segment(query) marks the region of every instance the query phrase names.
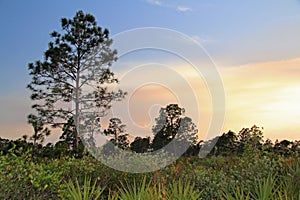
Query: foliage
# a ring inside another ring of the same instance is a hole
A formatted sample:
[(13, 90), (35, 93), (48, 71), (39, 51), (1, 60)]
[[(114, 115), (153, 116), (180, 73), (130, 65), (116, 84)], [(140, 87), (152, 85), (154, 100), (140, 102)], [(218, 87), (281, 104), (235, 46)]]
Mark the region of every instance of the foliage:
[(1, 191), (0, 198), (3, 199), (55, 199), (57, 196), (57, 192), (59, 187), (64, 169), (58, 166), (58, 161), (45, 162), (37, 164), (31, 161), (29, 157), (19, 157), (1, 156), (0, 168), (2, 169), (0, 178), (1, 184)]
[(283, 195), (290, 198), (291, 199), (299, 199), (300, 195), (300, 159), (294, 158), (296, 159), (290, 158), (287, 162), (284, 167), (286, 168), (285, 171), (287, 173), (282, 174), (280, 178), (281, 178), (282, 182), (281, 183), (282, 190), (278, 193), (282, 193), (279, 195)]
[[(252, 151), (246, 149), (242, 154), (235, 151), (229, 154), (227, 142), (236, 144), (236, 148), (240, 147), (240, 141), (226, 136), (219, 146), (223, 146), (226, 153), (222, 154), (217, 153), (221, 148), (217, 149), (210, 156), (201, 159), (197, 156), (190, 156), (182, 157), (172, 164), (165, 160), (159, 155), (153, 156), (154, 162), (148, 162), (140, 153), (133, 153), (133, 157), (128, 157), (129, 152), (124, 151), (112, 159), (106, 158), (108, 163), (112, 166), (116, 164), (127, 167), (128, 171), (132, 169), (138, 170), (142, 168), (170, 164), (165, 168), (149, 173), (141, 173), (133, 174), (112, 169), (99, 162), (83, 149), (81, 158), (76, 158), (68, 153), (68, 144), (65, 140), (54, 144), (40, 145), (36, 146), (37, 153), (35, 158), (31, 156), (33, 143), (27, 141), (25, 137), (14, 141), (0, 138), (0, 199), (69, 199), (72, 192), (72, 184), (77, 191), (83, 192), (94, 187), (90, 180), (97, 180), (94, 191), (102, 190), (101, 199), (118, 199), (135, 198), (143, 196), (144, 199), (176, 199), (185, 198), (188, 189), (190, 195), (205, 199), (282, 199), (295, 200), (299, 199), (300, 183), (300, 164), (298, 142), (292, 142), (286, 147), (290, 153), (286, 154), (276, 150), (271, 142), (255, 144), (260, 147)], [(127, 165), (130, 160), (132, 165)], [(285, 140), (282, 144), (288, 144)], [(88, 177), (84, 183), (84, 177)], [(254, 143), (250, 142), (250, 146)], [(191, 196), (186, 198), (191, 199)]]
[(238, 137), (239, 141), (238, 151), (245, 154), (250, 154), (254, 152), (252, 151), (257, 151), (261, 149), (262, 148), (263, 134), (263, 128), (262, 128), (259, 127), (255, 125), (250, 128), (244, 128), (238, 133)]
[[(44, 60), (28, 64), (29, 73), (32, 77), (32, 80), (28, 87), (32, 92), (31, 99), (36, 102), (32, 107), (36, 112), (40, 121), (44, 124), (49, 124), (53, 126), (60, 126), (67, 122), (70, 118), (75, 117), (74, 124), (79, 125), (79, 114), (92, 108), (97, 107), (99, 111), (98, 116), (102, 117), (111, 106), (111, 102), (115, 100), (120, 100), (124, 97), (125, 93), (121, 90), (115, 92), (108, 89), (108, 85), (118, 83), (118, 79), (114, 78), (114, 74), (109, 67), (116, 59), (116, 50), (109, 49), (112, 41), (109, 37), (109, 31), (98, 26), (94, 16), (90, 14), (86, 14), (82, 11), (78, 11), (72, 19), (61, 18), (61, 22), (62, 34), (54, 30), (51, 34), (53, 41), (50, 42), (48, 48), (44, 54)], [(73, 131), (74, 137), (74, 149), (77, 149), (78, 143), (78, 129)], [(94, 90), (85, 94), (84, 91), (86, 85), (91, 85), (96, 86)], [(74, 102), (74, 109), (70, 108)]]
[(184, 113), (184, 108), (180, 108), (177, 104), (169, 104), (165, 108), (161, 108), (159, 116), (156, 120), (156, 124), (152, 130), (154, 134), (154, 138), (151, 145), (152, 149), (155, 151), (164, 147), (171, 142), (175, 137), (176, 144), (174, 144), (174, 148), (172, 150), (173, 154), (181, 146), (185, 146), (184, 144), (190, 145), (196, 143), (197, 135), (198, 131), (196, 126), (189, 117), (183, 117)]
[(153, 184), (150, 182), (146, 183), (146, 178), (144, 177), (141, 183), (137, 184), (135, 180), (132, 185), (127, 183), (122, 185), (119, 189), (119, 194), (115, 194), (119, 199), (126, 200), (151, 200), (155, 199), (160, 200), (183, 200), (187, 199), (192, 200), (196, 200), (200, 199), (201, 193), (194, 190), (194, 185), (189, 182), (184, 183), (180, 180), (170, 183), (168, 186), (163, 183), (159, 183)]
[[(28, 142), (26, 136), (16, 140), (0, 139), (0, 199), (147, 199), (256, 199), (260, 200), (271, 199), (300, 199), (300, 141), (277, 140), (274, 144), (269, 140), (263, 141), (263, 129), (255, 125), (250, 128), (244, 128), (236, 134), (230, 131), (208, 141), (197, 142), (197, 128), (190, 118), (184, 116), (185, 110), (176, 104), (170, 104), (160, 110), (156, 123), (152, 128), (154, 139), (136, 137), (131, 145), (125, 132), (125, 126), (118, 117), (110, 119), (109, 128), (103, 131), (99, 127), (100, 118), (106, 115), (113, 102), (121, 100), (127, 95), (122, 90), (110, 91), (118, 81), (110, 67), (116, 60), (117, 51), (110, 48), (112, 41), (109, 37), (109, 31), (98, 26), (94, 16), (78, 11), (72, 19), (61, 18), (61, 32), (53, 31), (48, 47), (44, 54), (44, 59), (28, 65), (29, 74), (33, 77), (27, 88), (32, 92), (31, 98), (34, 102), (33, 108), (36, 113), (28, 115), (28, 122), (33, 128), (33, 134)], [(56, 144), (43, 144), (45, 137), (50, 134), (49, 126), (62, 128), (62, 135)], [(111, 137), (112, 145), (97, 149), (93, 133), (102, 133)], [(143, 172), (143, 169), (160, 169), (154, 172), (133, 174), (112, 169), (93, 158), (91, 154), (106, 161), (109, 166), (123, 166), (126, 171)], [(201, 159), (195, 156), (203, 146), (205, 154), (210, 152), (208, 157)], [(171, 165), (173, 155), (177, 156), (185, 155)], [(94, 147), (92, 152), (87, 152), (87, 145)], [(151, 153), (151, 159), (140, 153)], [(157, 152), (171, 143), (171, 147)], [(94, 108), (98, 108), (97, 113), (91, 112)], [(216, 144), (211, 152), (209, 147)]]
[(188, 181), (184, 182), (180, 180), (175, 182), (171, 183), (167, 189), (167, 195), (168, 199), (173, 200), (182, 200), (186, 199), (193, 200), (199, 200), (201, 196), (201, 192), (194, 190), (195, 184)]
[(160, 112), (159, 117), (155, 119), (156, 123), (156, 124), (153, 128), (154, 138), (152, 143), (152, 147), (154, 151), (160, 149), (165, 146), (174, 138), (177, 133), (178, 129), (180, 125), (180, 119), (184, 112), (184, 109), (180, 108), (177, 104), (171, 104), (166, 107), (167, 108), (161, 108)]
[(233, 132), (231, 131), (226, 132), (228, 133), (223, 133), (219, 138), (218, 136), (218, 140), (215, 146), (213, 151), (215, 155), (223, 155), (225, 156), (233, 154), (237, 149), (238, 143), (237, 135)]
[[(284, 177), (282, 180), (280, 176), (270, 175), (270, 174), (265, 178), (261, 179), (257, 178), (254, 179), (256, 180), (252, 183), (243, 183), (240, 185), (235, 185), (232, 189), (228, 190), (224, 188), (222, 190), (220, 193), (220, 198), (223, 199), (229, 200), (238, 199), (248, 199), (267, 200), (271, 200), (275, 199), (284, 200), (282, 199), (290, 200), (299, 199), (299, 189), (298, 191), (296, 187), (292, 190), (291, 191), (289, 187), (291, 183), (290, 181), (285, 182), (286, 180)], [(249, 184), (248, 185), (247, 187), (252, 187), (251, 191), (246, 192), (245, 185)], [(299, 180), (298, 183), (294, 183), (299, 186)]]
[(73, 148), (75, 145), (74, 143), (75, 139), (74, 130), (75, 132), (74, 118), (72, 117), (71, 116), (63, 126), (62, 129), (62, 134), (59, 139), (67, 144), (68, 147), (66, 148), (69, 150), (73, 150)]
[(57, 159), (39, 158), (34, 163), (29, 152), (20, 156), (15, 155), (13, 150), (9, 154), (0, 156), (0, 199), (67, 199), (70, 192), (67, 185), (74, 185), (78, 192), (78, 184), (82, 195), (84, 192), (84, 188), (92, 190), (94, 184), (91, 180), (97, 181), (94, 191), (105, 188), (101, 194), (101, 198), (108, 199), (121, 199), (120, 195), (125, 198), (125, 194), (138, 196), (147, 194), (150, 200), (154, 196), (158, 198), (167, 199), (168, 195), (174, 198), (186, 195), (200, 195), (201, 199), (243, 199), (242, 197), (258, 198), (272, 191), (273, 199), (298, 199), (299, 195), (300, 181), (299, 173), (300, 165), (299, 157), (291, 157), (287, 159), (283, 157), (269, 154), (264, 157), (252, 157), (252, 161), (247, 157), (230, 157), (214, 156), (201, 159), (197, 157), (182, 158), (175, 163), (163, 169), (150, 173), (133, 174), (114, 170), (102, 164), (90, 156), (85, 156), (79, 159), (68, 157)]
[(131, 143), (130, 144), (130, 149), (135, 152), (138, 153), (143, 153), (147, 152), (150, 148), (150, 137), (143, 138), (139, 137), (135, 137), (134, 141)]
[(125, 126), (120, 119), (116, 118), (111, 118), (109, 121), (109, 125), (107, 129), (104, 130), (104, 134), (107, 136), (113, 137), (112, 138), (110, 141), (115, 145), (124, 150), (129, 148), (128, 134), (126, 134)]
[(69, 197), (68, 199), (79, 200), (89, 200), (91, 199), (96, 200), (100, 198), (104, 190), (105, 189), (97, 186), (96, 187), (97, 181), (96, 179), (93, 184), (92, 186), (91, 183), (91, 178), (85, 176), (83, 186), (80, 186), (77, 178), (75, 181), (75, 184), (70, 180), (67, 184), (68, 193)]
[(134, 179), (133, 184), (130, 184), (130, 183), (126, 181), (124, 185), (123, 183), (119, 189), (118, 194), (114, 194), (120, 199), (125, 200), (138, 200), (142, 199), (144, 200), (161, 199), (162, 197), (161, 190), (160, 188), (158, 189), (152, 186), (151, 187), (151, 182), (145, 182), (147, 181), (145, 177), (144, 177), (139, 185)]
[(39, 142), (40, 144), (44, 142), (45, 137), (50, 135), (50, 131), (47, 127), (45, 128), (42, 120), (36, 116), (32, 114), (31, 113), (28, 117), (28, 123), (32, 125), (34, 132), (33, 136), (29, 139), (33, 140), (32, 157), (36, 156), (36, 146)]
[(222, 200), (250, 200), (250, 194), (245, 192), (244, 187), (243, 185), (237, 185), (233, 188), (231, 188), (232, 193), (227, 190), (224, 187), (223, 189), (220, 193), (219, 198)]
[(251, 196), (255, 199), (264, 200), (272, 200), (276, 198), (276, 194), (278, 189), (277, 185), (276, 187), (277, 182), (276, 178), (269, 176), (263, 179), (256, 179), (254, 188), (252, 194), (251, 192)]

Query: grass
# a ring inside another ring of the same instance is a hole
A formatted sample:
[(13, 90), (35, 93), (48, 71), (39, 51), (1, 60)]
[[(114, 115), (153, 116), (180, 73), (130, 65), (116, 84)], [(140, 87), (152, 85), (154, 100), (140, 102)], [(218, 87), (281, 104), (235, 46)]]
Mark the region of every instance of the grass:
[(77, 178), (75, 181), (75, 185), (71, 180), (67, 183), (67, 189), (69, 198), (70, 198), (73, 200), (92, 200), (90, 199), (96, 200), (100, 199), (101, 195), (104, 191), (105, 188), (99, 187), (96, 186), (97, 182), (97, 180), (94, 181), (93, 185), (91, 185), (91, 179), (89, 176), (88, 179), (85, 175), (83, 187), (82, 185), (81, 187), (80, 185)]

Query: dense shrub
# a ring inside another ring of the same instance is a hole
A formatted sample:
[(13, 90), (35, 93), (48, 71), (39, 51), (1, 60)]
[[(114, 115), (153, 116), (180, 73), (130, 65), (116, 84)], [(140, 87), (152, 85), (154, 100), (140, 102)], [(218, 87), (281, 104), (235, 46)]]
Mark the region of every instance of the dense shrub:
[[(163, 169), (150, 173), (143, 173), (134, 174), (117, 171), (106, 166), (90, 156), (86, 156), (80, 159), (66, 157), (59, 159), (53, 159), (41, 158), (33, 160), (30, 155), (17, 156), (13, 154), (9, 154), (0, 156), (0, 199), (68, 199), (68, 184), (78, 181), (78, 185), (84, 185), (85, 177), (90, 177), (93, 182), (97, 182), (96, 187), (105, 188), (101, 198), (107, 199), (110, 194), (110, 198), (117, 197), (120, 193), (120, 188), (127, 189), (126, 185), (141, 185), (144, 179), (151, 187), (154, 193), (158, 186), (162, 189), (173, 188), (174, 190), (179, 187), (178, 183), (190, 182), (193, 187), (194, 194), (201, 194), (201, 199), (227, 199), (221, 194), (234, 195), (240, 190), (246, 195), (254, 195), (262, 188), (258, 188), (258, 180), (265, 180), (269, 177), (272, 177), (267, 184), (272, 184), (277, 186), (275, 194), (278, 198), (287, 199), (296, 199), (299, 197), (300, 185), (300, 164), (299, 157), (293, 157), (287, 158), (270, 154), (260, 154), (240, 157), (236, 156), (227, 157), (213, 156), (202, 159), (197, 157), (183, 158), (178, 160), (173, 164)], [(265, 182), (260, 183), (265, 186)]]

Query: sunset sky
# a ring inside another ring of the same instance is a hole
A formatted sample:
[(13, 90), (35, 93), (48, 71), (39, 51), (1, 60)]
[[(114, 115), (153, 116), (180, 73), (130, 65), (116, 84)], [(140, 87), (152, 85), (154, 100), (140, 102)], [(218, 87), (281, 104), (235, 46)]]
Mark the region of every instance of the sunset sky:
[[(30, 82), (27, 67), (28, 63), (41, 59), (50, 39), (49, 34), (54, 30), (60, 31), (60, 19), (63, 17), (72, 18), (78, 10), (93, 14), (96, 18), (100, 26), (109, 29), (111, 36), (115, 37), (122, 32), (143, 27), (156, 27), (173, 30), (188, 36), (195, 42), (202, 46), (215, 65), (222, 80), (226, 99), (226, 112), (223, 129), (218, 135), (229, 130), (237, 132), (245, 127), (250, 127), (254, 124), (264, 128), (265, 138), (299, 140), (300, 130), (300, 0), (249, 0), (245, 1), (237, 0), (220, 1), (212, 0), (187, 0), (183, 1), (165, 0), (99, 1), (67, 1), (63, 0), (43, 1), (34, 1), (0, 0), (1, 33), (0, 42), (0, 70), (0, 137), (14, 139), (26, 134), (30, 135), (32, 131), (31, 127), (26, 123), (26, 116), (31, 113), (29, 93), (25, 86)], [(205, 135), (210, 123), (211, 111), (211, 96), (204, 78), (191, 69), (188, 64), (177, 57), (164, 52), (144, 50), (120, 58), (116, 71), (125, 89), (136, 88), (127, 99), (132, 118), (138, 126), (151, 127), (160, 107), (175, 102), (183, 96), (196, 98), (198, 108), (188, 108), (195, 104), (194, 100), (189, 97), (183, 105), (186, 109), (186, 115), (197, 121), (201, 137)], [(197, 52), (186, 52), (191, 54), (197, 66), (201, 68), (206, 65)], [(152, 84), (138, 85), (142, 73), (154, 79)], [(164, 79), (169, 87), (163, 87), (164, 84), (154, 84)], [(137, 66), (145, 66), (145, 68), (133, 68)]]

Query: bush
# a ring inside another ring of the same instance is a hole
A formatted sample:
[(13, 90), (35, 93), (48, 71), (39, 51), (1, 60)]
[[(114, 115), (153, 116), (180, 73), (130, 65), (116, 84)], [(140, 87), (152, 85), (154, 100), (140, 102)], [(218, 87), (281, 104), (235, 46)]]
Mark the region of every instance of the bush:
[[(135, 174), (117, 171), (102, 164), (95, 159), (89, 156), (85, 156), (80, 159), (66, 157), (59, 159), (53, 159), (41, 158), (34, 160), (28, 155), (17, 156), (13, 154), (9, 154), (0, 156), (0, 199), (68, 199), (67, 195), (70, 191), (70, 184), (79, 185), (82, 190), (87, 183), (84, 182), (84, 177), (88, 177), (92, 180), (97, 182), (96, 187), (105, 188), (102, 192), (101, 197), (105, 199), (118, 199), (121, 194), (124, 196), (127, 190), (127, 195), (139, 194), (142, 191), (141, 186), (149, 188), (143, 192), (150, 195), (173, 198), (187, 195), (187, 191), (195, 196), (200, 195), (202, 199), (231, 199), (241, 196), (247, 200), (247, 196), (258, 198), (262, 195), (264, 191), (270, 191), (279, 199), (299, 199), (300, 183), (300, 161), (299, 157), (294, 157), (286, 158), (269, 154), (262, 154), (240, 157), (235, 156), (227, 157), (214, 156), (201, 159), (197, 157), (192, 158), (182, 158), (165, 168), (155, 172)], [(276, 186), (274, 190), (274, 183)]]

